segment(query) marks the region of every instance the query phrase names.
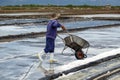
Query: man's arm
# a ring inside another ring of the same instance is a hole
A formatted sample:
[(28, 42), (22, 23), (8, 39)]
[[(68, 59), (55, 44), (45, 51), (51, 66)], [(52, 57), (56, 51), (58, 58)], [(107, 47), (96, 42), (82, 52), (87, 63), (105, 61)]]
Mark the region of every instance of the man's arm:
[(65, 31), (66, 31), (66, 28), (63, 26), (61, 26), (62, 30)]

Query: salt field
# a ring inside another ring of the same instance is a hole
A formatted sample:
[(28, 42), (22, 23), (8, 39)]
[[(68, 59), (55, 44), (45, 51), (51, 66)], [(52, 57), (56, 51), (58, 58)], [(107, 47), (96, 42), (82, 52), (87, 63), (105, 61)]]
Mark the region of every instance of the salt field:
[[(3, 80), (37, 80), (45, 76), (45, 74), (38, 68), (36, 67), (39, 65), (39, 61), (36, 55), (39, 52), (45, 47), (45, 35), (44, 37), (26, 38), (9, 42), (1, 42), (0, 45), (0, 79)], [(90, 43), (90, 47), (87, 54), (88, 58), (92, 57), (104, 52), (119, 48), (120, 42), (120, 26), (111, 26), (113, 27), (101, 28), (89, 29), (82, 31), (70, 32), (70, 34), (76, 35), (83, 38), (89, 42)], [(46, 30), (46, 25), (42, 24), (30, 24), (26, 25), (14, 25), (0, 26), (0, 36), (4, 36), (22, 34), (34, 32), (45, 32)], [(64, 54), (61, 54), (62, 50), (63, 50), (64, 44), (62, 40), (61, 40), (58, 36), (56, 40), (55, 57), (58, 61), (59, 62), (55, 64), (51, 67), (55, 68), (59, 66), (61, 66), (77, 60), (74, 55), (74, 51), (73, 51), (69, 48), (64, 51)], [(99, 26), (113, 24), (120, 24), (120, 21), (113, 21), (95, 20), (92, 20), (88, 21), (73, 21), (65, 23), (64, 21), (62, 24), (68, 27), (65, 27), (68, 29), (81, 28)], [(83, 76), (84, 75), (86, 75), (89, 77), (91, 72), (97, 72), (99, 71), (98, 68), (100, 67), (94, 67), (94, 69), (91, 67), (83, 70), (81, 70), (75, 73), (75, 74), (84, 72)], [(48, 61), (49, 57), (49, 53), (43, 64), (43, 66), (45, 69), (49, 69), (50, 67), (50, 65)], [(107, 64), (114, 67), (114, 62), (115, 61), (116, 61), (116, 65), (120, 65), (119, 59), (116, 60), (113, 60), (107, 63)], [(59, 36), (63, 37), (63, 38), (67, 36), (69, 34), (59, 34)], [(104, 66), (100, 66), (100, 64), (98, 65), (103, 68), (100, 69), (100, 71), (101, 71), (105, 70), (103, 69), (105, 65), (106, 63), (100, 63), (103, 64)], [(111, 80), (114, 80), (114, 77), (111, 77)], [(28, 72), (29, 68), (31, 70)], [(67, 78), (63, 79), (61, 80), (67, 80), (65, 79)], [(84, 76), (80, 78), (82, 79)], [(110, 63), (113, 63), (113, 65)], [(82, 74), (80, 75), (81, 76), (82, 76)]]
[[(35, 32), (45, 32), (46, 30), (46, 25), (40, 24), (36, 24), (32, 23), (33, 22), (36, 22), (36, 20), (31, 20), (31, 22), (31, 23), (30, 23), (26, 25), (14, 25), (0, 26), (0, 36), (2, 36), (15, 35), (28, 33)], [(93, 27), (105, 25), (118, 24), (120, 24), (120, 21), (111, 21), (97, 20), (91, 20), (89, 21), (75, 21), (63, 23), (62, 24), (66, 26), (67, 29), (84, 28)], [(30, 20), (25, 20), (27, 22)], [(10, 24), (12, 22), (13, 24), (14, 20), (13, 23), (11, 20)], [(7, 20), (6, 24), (8, 22)]]

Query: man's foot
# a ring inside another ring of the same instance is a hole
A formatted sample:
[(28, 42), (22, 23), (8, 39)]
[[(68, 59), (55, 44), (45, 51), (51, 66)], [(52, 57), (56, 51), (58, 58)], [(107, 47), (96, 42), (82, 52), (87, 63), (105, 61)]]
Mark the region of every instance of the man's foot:
[(41, 51), (41, 52), (37, 54), (37, 56), (42, 63), (43, 59), (45, 59), (46, 55), (44, 51), (45, 50)]
[(50, 58), (49, 62), (52, 63), (57, 62), (56, 58), (55, 60), (54, 57), (54, 53), (50, 53)]
[(37, 56), (41, 62), (42, 61), (44, 60), (42, 59), (40, 53), (37, 53)]
[(49, 61), (50, 63), (54, 63), (58, 61), (55, 59), (50, 59)]

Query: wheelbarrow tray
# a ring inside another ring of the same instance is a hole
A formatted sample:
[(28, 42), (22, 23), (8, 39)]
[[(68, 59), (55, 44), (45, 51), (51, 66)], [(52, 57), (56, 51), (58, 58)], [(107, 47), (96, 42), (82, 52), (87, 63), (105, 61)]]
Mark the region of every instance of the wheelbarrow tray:
[(79, 49), (86, 48), (90, 47), (89, 46), (89, 43), (87, 41), (80, 37), (74, 35), (70, 35), (66, 37), (65, 36), (64, 41), (65, 45), (75, 50), (75, 51)]

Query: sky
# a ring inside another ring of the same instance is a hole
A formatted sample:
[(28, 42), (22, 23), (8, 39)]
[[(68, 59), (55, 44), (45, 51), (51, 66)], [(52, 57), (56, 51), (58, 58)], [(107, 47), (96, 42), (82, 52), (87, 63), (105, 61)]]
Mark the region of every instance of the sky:
[(104, 5), (109, 4), (115, 6), (120, 6), (120, 0), (0, 0), (0, 6), (9, 5), (16, 5), (31, 4), (38, 4), (45, 5), (49, 4), (58, 5), (67, 5), (71, 4), (74, 5), (85, 5), (83, 4), (92, 5)]

